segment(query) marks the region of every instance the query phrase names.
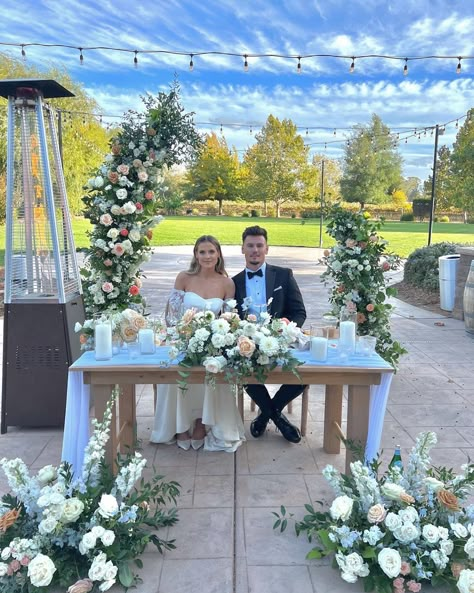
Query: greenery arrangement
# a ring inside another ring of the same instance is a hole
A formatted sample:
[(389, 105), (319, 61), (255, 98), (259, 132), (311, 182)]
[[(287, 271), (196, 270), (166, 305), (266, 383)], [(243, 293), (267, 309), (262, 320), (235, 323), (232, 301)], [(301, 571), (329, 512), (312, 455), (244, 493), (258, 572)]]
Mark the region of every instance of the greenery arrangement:
[(35, 477), (30, 475), (22, 459), (5, 460), (0, 462), (12, 493), (4, 495), (0, 504), (0, 590), (4, 593), (29, 593), (45, 591), (47, 587), (61, 586), (70, 593), (86, 593), (90, 591), (106, 591), (117, 581), (126, 589), (140, 581), (133, 569), (142, 567), (140, 557), (149, 543), (161, 551), (175, 547), (173, 542), (160, 539), (156, 532), (160, 528), (172, 525), (177, 521), (176, 508), (163, 508), (175, 503), (179, 492), (177, 482), (164, 483), (161, 476), (155, 476), (150, 483), (140, 477), (147, 461), (138, 453), (117, 457), (117, 474), (114, 478), (104, 460), (105, 445), (108, 439), (113, 406), (117, 395), (117, 389), (108, 403), (102, 422), (95, 422), (94, 431), (86, 448), (83, 466), (79, 473), (73, 473), (74, 468), (64, 462), (57, 468), (50, 465), (42, 468)]
[(106, 157), (104, 163), (89, 180), (86, 187), (88, 193), (83, 199), (88, 217), (94, 226), (90, 235), (91, 245), (86, 254), (86, 263), (82, 271), (85, 304), (88, 315), (103, 311), (119, 311), (132, 306), (144, 308), (145, 304), (141, 293), (140, 265), (149, 258), (152, 229), (162, 218), (156, 215), (158, 199), (162, 186), (161, 168), (186, 160), (200, 145), (200, 138), (194, 128), (191, 114), (184, 114), (179, 101), (179, 87), (176, 81), (169, 94), (161, 93), (156, 97), (149, 96), (142, 98), (146, 109), (144, 113), (130, 111), (125, 115), (122, 130), (111, 139), (110, 152)]
[(331, 218), (327, 225), (327, 233), (336, 240), (338, 244), (330, 251), (325, 249), (323, 261), (328, 266), (321, 278), (326, 284), (329, 280), (332, 284), (330, 299), (333, 314), (338, 316), (343, 309), (357, 312), (358, 335), (374, 335), (377, 339), (377, 351), (386, 361), (395, 366), (401, 354), (407, 352), (400, 344), (392, 339), (390, 331), (390, 314), (393, 307), (386, 302), (387, 298), (396, 294), (396, 290), (386, 286), (384, 273), (399, 268), (400, 257), (387, 252), (387, 243), (378, 235), (383, 222), (371, 222), (363, 211), (350, 212), (337, 205), (331, 209)]
[[(226, 304), (228, 310), (216, 317), (212, 311), (197, 312), (193, 309), (186, 310), (174, 327), (170, 328), (168, 338), (171, 342), (170, 357), (175, 358), (181, 354), (180, 366), (187, 368), (194, 366), (203, 366), (206, 370), (207, 378), (211, 383), (217, 373), (223, 372), (230, 384), (243, 384), (246, 377), (254, 375), (262, 384), (271, 370), (280, 365), (284, 371), (291, 371), (297, 375), (297, 367), (301, 364), (292, 354), (290, 345), (296, 343), (302, 332), (292, 321), (287, 323), (280, 319), (274, 319), (266, 312), (260, 313), (259, 319), (250, 313), (243, 321), (233, 308), (237, 303), (230, 299)], [(170, 302), (175, 301), (173, 306), (178, 310), (179, 291), (174, 291)], [(186, 381), (188, 374), (183, 370), (180, 385), (184, 390), (187, 385)]]
[[(318, 511), (306, 504), (307, 515), (295, 524), (297, 534), (306, 533), (309, 541), (316, 544), (306, 557), (315, 559), (334, 554), (333, 567), (339, 569), (342, 579), (353, 584), (360, 578), (364, 580), (364, 590), (391, 593), (419, 592), (423, 584), (448, 585), (453, 592), (472, 593), (474, 586), (474, 505), (463, 507), (463, 501), (472, 493), (474, 484), (474, 463), (462, 466), (462, 473), (457, 475), (450, 468), (430, 468), (429, 450), (437, 443), (436, 433), (428, 432), (419, 435), (405, 468), (393, 467), (379, 476), (380, 463), (376, 460), (368, 467), (360, 461), (351, 463), (351, 475), (342, 475), (329, 464), (322, 473), (337, 494), (328, 511)], [(283, 506), (273, 527), (283, 531), (288, 524), (286, 510)]]
[(448, 242), (441, 242), (417, 249), (410, 254), (404, 266), (404, 282), (429, 291), (439, 291), (439, 257), (456, 253), (457, 244)]

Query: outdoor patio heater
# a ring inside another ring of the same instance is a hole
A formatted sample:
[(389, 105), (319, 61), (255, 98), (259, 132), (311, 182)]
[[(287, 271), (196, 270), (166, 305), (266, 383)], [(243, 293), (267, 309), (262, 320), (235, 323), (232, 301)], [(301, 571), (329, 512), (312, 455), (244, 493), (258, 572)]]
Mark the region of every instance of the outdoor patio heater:
[(1, 433), (7, 432), (7, 426), (39, 427), (44, 426), (62, 426), (64, 419), (68, 367), (79, 355), (79, 341), (73, 330), (76, 321), (84, 322), (82, 291), (73, 238), (55, 121), (55, 113), (43, 100), (51, 98), (75, 96), (55, 80), (0, 80), (0, 95), (8, 99), (6, 229), (5, 254), (3, 379), (2, 386)]

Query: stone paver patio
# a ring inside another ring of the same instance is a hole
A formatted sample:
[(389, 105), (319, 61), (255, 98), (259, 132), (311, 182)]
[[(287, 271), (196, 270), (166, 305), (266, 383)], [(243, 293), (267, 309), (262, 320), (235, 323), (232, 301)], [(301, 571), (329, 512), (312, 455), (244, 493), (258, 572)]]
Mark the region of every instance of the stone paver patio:
[[(246, 441), (236, 454), (183, 451), (174, 446), (152, 445), (148, 440), (153, 421), (153, 396), (151, 387), (143, 387), (138, 394), (138, 432), (144, 455), (157, 472), (180, 482), (179, 523), (165, 534), (176, 539), (177, 548), (161, 556), (153, 551), (144, 555), (143, 583), (135, 591), (142, 593), (323, 593), (361, 592), (362, 586), (346, 584), (330, 566), (330, 561), (306, 561), (305, 556), (311, 547), (304, 537), (297, 538), (291, 526), (282, 534), (274, 532), (271, 512), (283, 504), (298, 517), (303, 516), (303, 504), (317, 500), (330, 502), (332, 494), (320, 472), (328, 462), (343, 470), (344, 455), (327, 455), (322, 450), (323, 390), (315, 385), (310, 392), (308, 435), (297, 445), (288, 444), (272, 427), (257, 441), (249, 435), (248, 424), (253, 415), (246, 398)], [(395, 444), (401, 443), (403, 458), (421, 430), (437, 431), (439, 442), (433, 453), (433, 462), (456, 468), (474, 456), (474, 338), (466, 333), (462, 322), (411, 306), (394, 299), (396, 309), (392, 319), (393, 334), (408, 350), (393, 381), (382, 437), (383, 459), (391, 458)], [(328, 310), (327, 293), (319, 278), (324, 268), (318, 264), (320, 249), (271, 247), (268, 262), (292, 267), (303, 294), (308, 312), (307, 324)], [(21, 456), (32, 469), (59, 462), (62, 439), (61, 429), (35, 429), (9, 428), (8, 433), (0, 436), (0, 457)], [(152, 313), (160, 313), (178, 270), (185, 269), (190, 258), (191, 246), (158, 248), (146, 268), (145, 290)], [(238, 246), (224, 246), (228, 272), (233, 275), (242, 268), (243, 257)], [(8, 489), (3, 473), (0, 477), (0, 494)], [(299, 422), (299, 403), (293, 409), (293, 422)]]

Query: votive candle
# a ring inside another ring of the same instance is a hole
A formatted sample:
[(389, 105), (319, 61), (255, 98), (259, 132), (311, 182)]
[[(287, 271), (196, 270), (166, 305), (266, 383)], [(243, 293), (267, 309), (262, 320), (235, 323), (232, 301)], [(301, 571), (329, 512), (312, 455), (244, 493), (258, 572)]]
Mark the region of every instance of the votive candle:
[(314, 360), (318, 362), (323, 362), (327, 360), (328, 344), (328, 339), (324, 337), (311, 337), (311, 355)]
[(100, 322), (95, 325), (95, 360), (108, 360), (112, 358), (112, 330), (110, 322)]
[(155, 344), (154, 333), (153, 329), (141, 329), (139, 331), (138, 338), (140, 346), (140, 350), (141, 354), (153, 354), (155, 351)]
[(356, 324), (352, 321), (341, 321), (339, 327), (339, 343), (343, 348), (348, 350), (352, 353), (356, 352), (355, 351)]

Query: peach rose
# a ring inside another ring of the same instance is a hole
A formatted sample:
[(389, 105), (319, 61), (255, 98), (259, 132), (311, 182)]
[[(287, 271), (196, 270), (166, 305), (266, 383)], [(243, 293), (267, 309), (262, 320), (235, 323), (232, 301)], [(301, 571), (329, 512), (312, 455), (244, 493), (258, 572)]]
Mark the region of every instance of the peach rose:
[(411, 568), (409, 563), (405, 561), (402, 561), (400, 572), (400, 574), (404, 575), (404, 576), (408, 575), (411, 571)]
[(374, 305), (371, 303), (370, 303), (366, 306), (366, 310), (369, 312), (375, 311), (374, 310)]
[(88, 579), (83, 579), (79, 580), (68, 588), (67, 593), (88, 593), (93, 587), (93, 581), (87, 578)]
[(409, 494), (405, 492), (402, 492), (399, 497), (401, 501), (405, 503), (406, 504), (411, 504), (415, 503), (415, 501), (414, 497)]
[(328, 257), (330, 255), (330, 251), (327, 249), (325, 249), (323, 253), (325, 257)]
[(126, 326), (121, 329), (121, 331), (122, 337), (125, 342), (131, 342), (135, 341), (138, 333), (136, 329), (134, 327), (130, 326)]
[(81, 344), (85, 344), (86, 343), (88, 338), (87, 337), (85, 334), (81, 334), (79, 337), (79, 340)]
[(254, 342), (245, 336), (239, 336), (237, 343), (238, 348), (241, 355), (247, 358), (250, 358), (255, 350), (256, 346)]
[(121, 145), (119, 144), (114, 144), (113, 146), (112, 144), (111, 150), (112, 154), (116, 156), (120, 154), (121, 150)]
[(145, 198), (148, 200), (152, 200), (154, 197), (154, 192), (150, 190), (145, 193)]
[(108, 267), (112, 266), (113, 262), (108, 258), (106, 259), (105, 259), (103, 263), (104, 263), (104, 265)]
[(368, 523), (376, 524), (381, 522), (385, 519), (387, 512), (386, 508), (381, 504), (376, 504), (369, 508), (367, 516)]
[(111, 183), (116, 184), (118, 181), (119, 177), (117, 173), (113, 171), (109, 171), (108, 176), (108, 178)]
[(442, 489), (437, 492), (437, 498), (440, 503), (445, 507), (450, 510), (455, 511), (459, 511), (459, 503), (457, 498), (452, 492)]
[(151, 231), (150, 229), (145, 232), (145, 236), (150, 240), (152, 239), (153, 235), (152, 229)]
[(257, 316), (254, 314), (249, 314), (247, 317), (247, 319), (248, 321), (253, 323), (257, 321)]
[(453, 562), (450, 566), (453, 577), (457, 579), (460, 575), (461, 571), (465, 569), (465, 565), (462, 564), (457, 562)]
[(135, 329), (138, 330), (146, 328), (147, 324), (146, 319), (140, 315), (141, 316), (134, 317), (132, 320), (132, 324)]
[(366, 320), (366, 316), (362, 313), (358, 312), (360, 313), (357, 313), (357, 323), (364, 323)]
[(150, 136), (155, 136), (156, 134), (156, 130), (152, 129), (154, 128), (149, 127), (147, 130), (147, 134)]

